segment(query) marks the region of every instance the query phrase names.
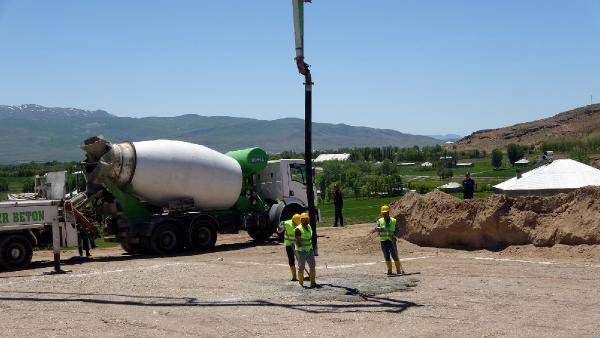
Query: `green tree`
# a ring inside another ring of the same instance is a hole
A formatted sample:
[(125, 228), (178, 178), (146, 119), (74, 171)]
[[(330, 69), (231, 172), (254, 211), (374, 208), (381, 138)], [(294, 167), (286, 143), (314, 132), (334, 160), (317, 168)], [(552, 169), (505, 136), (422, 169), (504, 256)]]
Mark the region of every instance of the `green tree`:
[(512, 166), (514, 166), (514, 163), (519, 160), (523, 158), (525, 151), (524, 147), (521, 146), (517, 144), (512, 143), (507, 146), (507, 156)]
[(442, 180), (446, 179), (451, 178), (453, 177), (453, 173), (452, 169), (443, 167), (439, 167), (437, 170), (437, 174)]
[(28, 178), (24, 180), (22, 184), (22, 191), (25, 192), (34, 192), (35, 184), (35, 182), (33, 178)]
[(497, 169), (501, 167), (502, 166), (503, 154), (501, 150), (499, 149), (494, 149), (491, 154), (491, 163), (493, 167)]
[(4, 192), (9, 190), (9, 185), (7, 181), (3, 179), (0, 179), (0, 191)]

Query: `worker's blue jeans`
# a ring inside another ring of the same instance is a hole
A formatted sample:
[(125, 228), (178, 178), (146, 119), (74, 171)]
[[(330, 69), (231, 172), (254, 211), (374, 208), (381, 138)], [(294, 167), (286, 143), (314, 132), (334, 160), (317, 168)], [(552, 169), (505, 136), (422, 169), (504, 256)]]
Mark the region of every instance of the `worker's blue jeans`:
[(398, 260), (398, 256), (397, 252), (396, 241), (387, 240), (379, 242), (381, 243), (381, 248), (383, 252), (385, 260), (386, 261), (391, 261), (393, 257), (394, 261)]

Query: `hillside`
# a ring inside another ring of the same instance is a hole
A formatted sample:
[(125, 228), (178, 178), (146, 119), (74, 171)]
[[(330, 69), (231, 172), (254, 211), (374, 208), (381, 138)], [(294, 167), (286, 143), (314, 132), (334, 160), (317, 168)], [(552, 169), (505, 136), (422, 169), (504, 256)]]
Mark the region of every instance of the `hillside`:
[[(177, 139), (202, 144), (220, 151), (224, 151), (252, 146), (262, 147), (270, 152), (293, 150), (301, 151), (304, 146), (304, 120), (295, 118), (285, 118), (272, 121), (222, 116), (210, 117), (190, 114), (173, 117), (149, 117), (139, 118), (119, 117), (102, 110), (90, 111), (72, 108), (52, 108), (35, 105), (5, 106), (0, 105), (0, 164), (36, 161), (65, 160), (80, 160), (82, 156), (79, 146), (85, 138), (100, 134), (112, 141), (130, 140), (135, 141), (162, 138)], [(407, 134), (393, 130), (351, 126), (342, 124), (313, 123), (313, 143), (315, 149), (333, 149), (342, 147), (365, 146), (383, 146), (388, 145), (405, 147), (416, 145), (432, 145), (440, 142), (430, 137)]]
[(458, 150), (465, 150), (472, 149), (489, 150), (503, 147), (511, 143), (515, 143), (533, 145), (539, 145), (546, 140), (573, 139), (578, 139), (586, 137), (595, 132), (600, 131), (600, 104), (595, 104), (563, 112), (551, 117), (539, 120), (517, 124), (512, 126), (496, 129), (481, 130), (463, 138), (456, 143)]

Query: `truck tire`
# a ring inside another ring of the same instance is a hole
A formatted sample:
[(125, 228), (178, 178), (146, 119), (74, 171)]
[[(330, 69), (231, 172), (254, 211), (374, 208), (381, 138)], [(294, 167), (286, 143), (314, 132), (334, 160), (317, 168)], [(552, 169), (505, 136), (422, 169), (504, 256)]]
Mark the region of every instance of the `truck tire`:
[(144, 247), (139, 243), (133, 244), (135, 243), (121, 243), (122, 248), (126, 253), (134, 255), (135, 254), (143, 254), (144, 252)]
[(21, 269), (27, 267), (31, 262), (33, 251), (31, 242), (23, 235), (10, 235), (0, 239), (0, 268), (8, 270), (17, 269)]
[(154, 230), (150, 239), (150, 243), (153, 253), (160, 255), (168, 255), (173, 254), (179, 252), (183, 249), (183, 244), (184, 238), (179, 229), (175, 224), (171, 223), (164, 223), (157, 226)]
[(194, 251), (205, 251), (209, 250), (214, 247), (217, 239), (217, 227), (214, 222), (208, 219), (198, 219), (193, 221), (188, 231), (188, 240), (189, 248)]
[(273, 232), (265, 229), (248, 229), (248, 233), (253, 240), (257, 242), (264, 242), (270, 239), (273, 234)]

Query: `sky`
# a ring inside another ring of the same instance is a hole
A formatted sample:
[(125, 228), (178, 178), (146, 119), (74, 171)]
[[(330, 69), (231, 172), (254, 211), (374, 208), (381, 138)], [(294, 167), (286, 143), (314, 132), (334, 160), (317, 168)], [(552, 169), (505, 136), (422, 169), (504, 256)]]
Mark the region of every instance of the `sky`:
[[(470, 133), (479, 129), (499, 127), (549, 116), (573, 108), (600, 101), (600, 0), (547, 1), (537, 0), (504, 1), (314, 0), (305, 9), (305, 54), (315, 81), (313, 121), (394, 129), (415, 134)], [(32, 103), (48, 106), (106, 110), (118, 116), (171, 116), (189, 113), (273, 119), (304, 116), (303, 78), (298, 75), (295, 65), (291, 0), (242, 1), (238, 0), (188, 1), (44, 0), (0, 0), (0, 104), (14, 105)]]

